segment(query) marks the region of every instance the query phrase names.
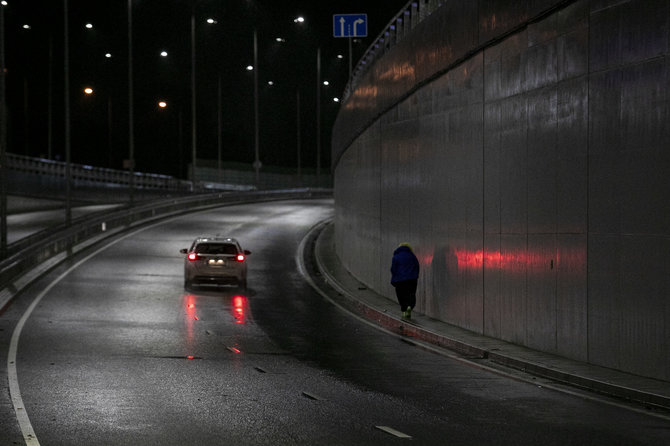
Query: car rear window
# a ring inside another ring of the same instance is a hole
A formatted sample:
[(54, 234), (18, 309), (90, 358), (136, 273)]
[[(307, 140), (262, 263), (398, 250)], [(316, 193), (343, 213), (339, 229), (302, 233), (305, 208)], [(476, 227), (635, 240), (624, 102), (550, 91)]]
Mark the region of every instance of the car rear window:
[(197, 253), (204, 254), (226, 254), (233, 255), (237, 254), (237, 249), (235, 245), (227, 243), (201, 243), (197, 245), (195, 250)]

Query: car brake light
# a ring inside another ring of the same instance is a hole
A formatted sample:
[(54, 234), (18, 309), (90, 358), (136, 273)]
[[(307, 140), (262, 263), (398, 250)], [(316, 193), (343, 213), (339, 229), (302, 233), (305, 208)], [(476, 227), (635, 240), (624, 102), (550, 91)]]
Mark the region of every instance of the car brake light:
[(243, 262), (245, 260), (245, 256), (242, 254), (238, 254), (236, 258), (237, 261), (239, 262)]
[(191, 261), (193, 261), (197, 260), (197, 254), (195, 253), (189, 253), (188, 255), (188, 259)]

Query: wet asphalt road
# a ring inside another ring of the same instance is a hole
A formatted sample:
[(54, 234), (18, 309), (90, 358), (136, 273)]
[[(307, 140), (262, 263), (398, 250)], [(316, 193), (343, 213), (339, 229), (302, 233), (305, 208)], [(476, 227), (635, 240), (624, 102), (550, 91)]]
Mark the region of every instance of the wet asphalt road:
[[(316, 200), (227, 207), (173, 219), (129, 234), (106, 247), (99, 245), (55, 270), (18, 299), (0, 317), (1, 354), (7, 359), (10, 339), (18, 321), (35, 298), (43, 295), (21, 332), (16, 367), (23, 402), (40, 445), (278, 445), (424, 444), (429, 445), (670, 445), (670, 422), (596, 401), (587, 400), (495, 374), (425, 350), (376, 329), (337, 309), (307, 284), (296, 268), (296, 249), (312, 226), (332, 214), (332, 201)], [(184, 290), (181, 248), (187, 247), (195, 236), (216, 233), (237, 237), (249, 255), (249, 288), (245, 291), (232, 288)], [(25, 444), (7, 390), (0, 395), (0, 444)], [(413, 438), (399, 438), (377, 427), (386, 426)], [(3, 383), (7, 382), (7, 361), (2, 361)], [(60, 278), (45, 294), (41, 292)]]

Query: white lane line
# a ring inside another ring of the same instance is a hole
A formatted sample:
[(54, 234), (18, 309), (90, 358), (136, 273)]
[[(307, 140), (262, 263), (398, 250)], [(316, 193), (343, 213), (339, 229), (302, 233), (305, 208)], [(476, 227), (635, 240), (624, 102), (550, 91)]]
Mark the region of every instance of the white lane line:
[(17, 324), (13, 332), (9, 347), (7, 365), (10, 395), (19, 426), (23, 436), (24, 440), (28, 446), (38, 446), (39, 442), (33, 428), (23, 401), (20, 389), (16, 362), (19, 339), (24, 326), (31, 314), (42, 299), (48, 292), (64, 278), (74, 270), (94, 256), (125, 239), (130, 237), (138, 233), (165, 223), (165, 220), (155, 224), (141, 228), (117, 239), (103, 246), (87, 256), (72, 266), (64, 272), (43, 290), (34, 300), (23, 315)]
[(309, 392), (304, 391), (303, 390), (302, 395), (310, 399), (317, 401), (321, 401), (324, 399), (319, 396)]
[(387, 426), (374, 426), (378, 429), (379, 429), (396, 437), (401, 438), (407, 439), (411, 439), (412, 437), (399, 431)]

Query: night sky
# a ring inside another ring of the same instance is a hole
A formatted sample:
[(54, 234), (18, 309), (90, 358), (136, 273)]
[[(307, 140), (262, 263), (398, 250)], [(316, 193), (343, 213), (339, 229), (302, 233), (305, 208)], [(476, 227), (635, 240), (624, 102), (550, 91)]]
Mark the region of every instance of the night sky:
[[(379, 33), (406, 4), (407, 0), (340, 1), (218, 0), (133, 0), (133, 52), (134, 130), (136, 170), (184, 177), (191, 154), (191, 45), (190, 22), (192, 10), (196, 19), (197, 139), (198, 159), (217, 160), (218, 85), (221, 78), (222, 158), (225, 162), (253, 163), (254, 154), (253, 74), (245, 69), (253, 63), (253, 29), (257, 29), (259, 54), (260, 159), (265, 166), (297, 166), (297, 92), (300, 96), (301, 159), (304, 170), (316, 167), (316, 84), (317, 48), (321, 49), (321, 79), (330, 81), (330, 86), (321, 86), (322, 168), (330, 167), (330, 131), (339, 107), (332, 97), (341, 97), (348, 76), (348, 41), (333, 37), (332, 14), (368, 13), (368, 37), (354, 43), (354, 64)], [(68, 0), (70, 71), (71, 147), (72, 162), (120, 169), (128, 155), (128, 36), (126, 0)], [(8, 153), (64, 159), (64, 0), (10, 0), (5, 9), (5, 46), (7, 73)], [(299, 14), (306, 18), (303, 24), (293, 23)], [(159, 99), (168, 102), (167, 109), (158, 108)], [(93, 95), (83, 93), (84, 87), (93, 87)], [(217, 24), (205, 23), (210, 16)], [(167, 51), (168, 57), (161, 57), (160, 51)]]

